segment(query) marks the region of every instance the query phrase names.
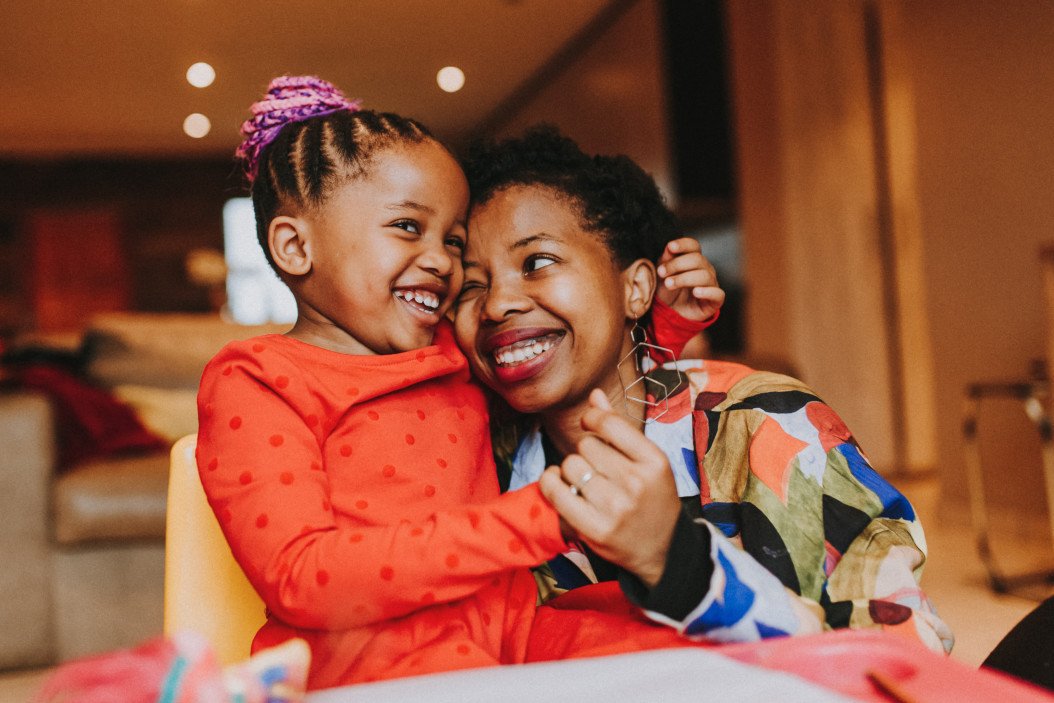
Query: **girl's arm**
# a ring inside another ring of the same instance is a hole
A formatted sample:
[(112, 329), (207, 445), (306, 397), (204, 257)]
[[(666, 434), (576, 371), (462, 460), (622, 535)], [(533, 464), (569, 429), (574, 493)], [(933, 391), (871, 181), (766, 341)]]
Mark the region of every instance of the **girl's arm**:
[[(305, 418), (279, 388), (301, 374), (297, 366), (284, 369), (271, 358), (266, 375), (249, 354), (225, 351), (205, 370), (199, 395), (198, 467), (206, 494), (236, 558), (271, 613), (295, 627), (345, 629), (405, 615), (430, 604), (456, 600), (476, 592), (504, 570), (531, 567), (565, 548), (556, 514), (534, 487), (433, 514), (414, 523), (392, 514), (389, 525), (349, 527), (335, 519), (329, 482), (322, 462), (316, 418)], [(475, 477), (479, 467), (450, 467)]]
[(716, 272), (708, 260), (701, 254), (699, 243), (693, 238), (686, 237), (669, 242), (658, 263), (659, 286), (653, 301), (648, 332), (653, 345), (672, 350), (672, 357), (651, 349), (653, 361), (662, 364), (679, 357), (687, 343), (717, 320), (726, 295), (718, 285)]

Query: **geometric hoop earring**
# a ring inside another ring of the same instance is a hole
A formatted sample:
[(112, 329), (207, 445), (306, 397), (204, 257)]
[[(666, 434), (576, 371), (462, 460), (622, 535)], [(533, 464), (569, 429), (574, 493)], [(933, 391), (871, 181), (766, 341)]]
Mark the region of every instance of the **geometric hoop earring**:
[[(622, 388), (624, 406), (628, 414), (630, 403), (635, 403), (660, 411), (645, 418), (645, 424), (650, 424), (665, 415), (669, 410), (669, 397), (684, 381), (676, 356), (671, 349), (650, 343), (645, 330), (636, 320), (630, 334), (634, 347), (617, 363), (617, 370)], [(647, 362), (653, 365), (646, 371), (651, 371), (655, 363), (650, 352), (656, 352), (666, 358), (670, 358), (675, 361), (666, 367), (675, 372), (677, 377), (677, 383), (671, 388), (656, 378), (649, 376), (642, 366)], [(632, 397), (631, 390), (639, 386), (644, 390), (644, 399)], [(627, 376), (632, 380), (626, 381)]]

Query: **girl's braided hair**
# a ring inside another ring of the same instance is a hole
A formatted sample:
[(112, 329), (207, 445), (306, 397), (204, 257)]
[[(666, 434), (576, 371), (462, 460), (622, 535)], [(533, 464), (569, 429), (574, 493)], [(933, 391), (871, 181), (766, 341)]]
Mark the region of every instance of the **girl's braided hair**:
[(301, 209), (321, 205), (337, 185), (366, 171), (371, 156), (377, 149), (401, 142), (416, 143), (435, 138), (420, 122), (399, 115), (360, 109), (360, 101), (349, 100), (333, 84), (314, 76), (284, 76), (272, 80), (265, 96), (251, 107), (252, 116), (242, 126), (243, 141), (235, 155), (241, 159), (250, 188), (255, 212), (258, 239), (271, 266), (277, 271), (267, 243), (269, 224), (282, 207)]

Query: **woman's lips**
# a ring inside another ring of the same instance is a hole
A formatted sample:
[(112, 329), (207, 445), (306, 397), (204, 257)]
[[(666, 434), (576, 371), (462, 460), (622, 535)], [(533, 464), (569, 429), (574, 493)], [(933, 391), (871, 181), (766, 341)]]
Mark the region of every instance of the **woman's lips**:
[(516, 383), (534, 376), (543, 371), (554, 357), (553, 353), (563, 340), (565, 333), (561, 330), (555, 330), (543, 328), (525, 328), (505, 332), (490, 338), (485, 346), (489, 351), (488, 358), (498, 380), (503, 383)]

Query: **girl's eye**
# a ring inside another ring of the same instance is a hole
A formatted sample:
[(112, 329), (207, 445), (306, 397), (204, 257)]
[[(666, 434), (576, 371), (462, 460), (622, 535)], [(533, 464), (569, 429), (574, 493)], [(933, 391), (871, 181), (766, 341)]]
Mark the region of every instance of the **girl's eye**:
[(399, 228), (411, 233), (418, 234), (420, 233), (420, 228), (417, 222), (413, 220), (399, 220), (391, 224), (393, 226)]
[(537, 255), (533, 255), (527, 258), (524, 264), (524, 272), (527, 273), (535, 272), (556, 263), (556, 259), (550, 255), (541, 254)]
[(465, 247), (465, 241), (461, 237), (455, 236), (450, 236), (446, 239), (445, 243), (447, 246), (451, 246), (463, 251)]

